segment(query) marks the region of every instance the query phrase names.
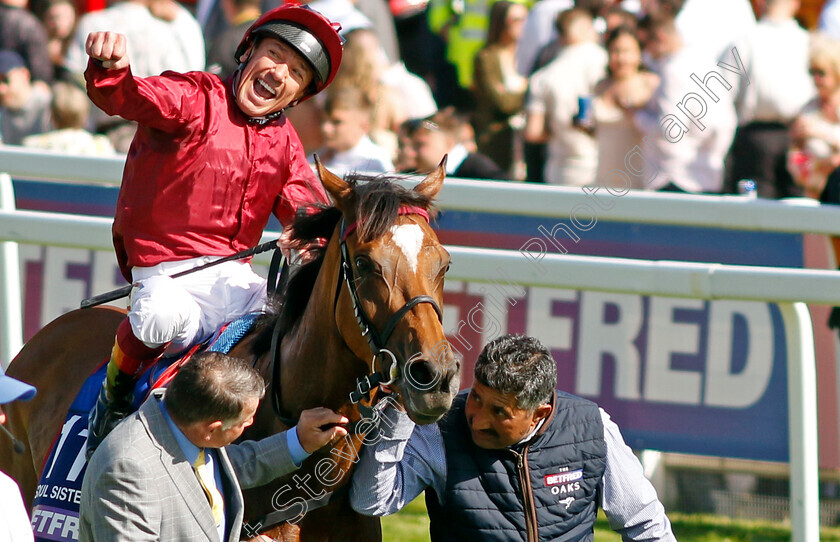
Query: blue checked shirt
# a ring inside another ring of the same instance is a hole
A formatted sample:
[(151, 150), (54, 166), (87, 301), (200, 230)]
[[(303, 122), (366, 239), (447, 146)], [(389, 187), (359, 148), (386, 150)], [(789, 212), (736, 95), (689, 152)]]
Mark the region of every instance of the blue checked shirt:
[[(350, 494), (351, 505), (357, 511), (368, 516), (384, 516), (397, 512), (427, 488), (432, 487), (439, 496), (445, 494), (446, 478), (446, 463), (444, 442), (437, 424), (416, 426), (405, 413), (389, 406), (384, 413), (387, 423), (380, 423), (381, 439), (376, 444), (364, 447), (352, 479)], [(602, 409), (606, 452), (606, 470), (600, 482), (601, 504), (612, 529), (621, 535), (624, 541), (676, 541), (668, 518), (652, 484), (645, 476), (641, 464), (623, 439), (618, 427)]]

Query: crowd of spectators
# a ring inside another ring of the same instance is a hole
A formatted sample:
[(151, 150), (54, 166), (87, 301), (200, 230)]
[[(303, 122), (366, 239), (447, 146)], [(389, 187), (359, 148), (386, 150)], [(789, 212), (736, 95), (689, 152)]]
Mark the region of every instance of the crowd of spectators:
[[(342, 25), (346, 53), (340, 72), (326, 95), (286, 110), (310, 156), (316, 153), (339, 170), (424, 172), (449, 152), (448, 174), (576, 186), (622, 182), (627, 188), (702, 193), (736, 193), (741, 179), (755, 180), (761, 197), (820, 196), (831, 172), (840, 165), (840, 10), (838, 1), (825, 2), (817, 30), (805, 30), (796, 18), (801, 6), (799, 0), (486, 0), (431, 0), (427, 3), (378, 0), (314, 0), (308, 4)], [(110, 29), (127, 35), (133, 73), (142, 76), (174, 71), (205, 70), (226, 78), (238, 70), (233, 51), (249, 24), (278, 0), (118, 0), (102, 10), (83, 13), (85, 6), (71, 0), (0, 0), (0, 135), (4, 144), (35, 146), (78, 153), (105, 154), (128, 151), (135, 127), (79, 102), (86, 61), (83, 42), (90, 31)]]

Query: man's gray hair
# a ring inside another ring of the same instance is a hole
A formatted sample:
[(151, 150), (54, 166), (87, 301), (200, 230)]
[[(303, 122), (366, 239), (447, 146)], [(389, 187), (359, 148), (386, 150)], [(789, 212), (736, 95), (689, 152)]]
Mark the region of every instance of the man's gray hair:
[(518, 408), (531, 411), (551, 400), (557, 381), (557, 373), (556, 364), (548, 350), (535, 338), (522, 335), (505, 335), (494, 340), (485, 346), (477, 359), (474, 373), (475, 379), (483, 385), (503, 394), (513, 394), (516, 398)]
[(196, 355), (180, 369), (167, 388), (164, 399), (165, 406), (169, 414), (180, 423), (188, 424), (198, 422), (221, 420), (225, 429), (241, 421), (246, 402), (255, 398), (262, 399), (265, 393), (265, 382), (261, 375), (244, 360), (216, 352), (205, 352)]

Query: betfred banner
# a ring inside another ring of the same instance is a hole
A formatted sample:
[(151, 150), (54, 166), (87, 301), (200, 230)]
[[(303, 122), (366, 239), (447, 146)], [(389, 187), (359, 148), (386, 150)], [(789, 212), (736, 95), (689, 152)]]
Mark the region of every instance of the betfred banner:
[[(492, 283), (446, 282), (444, 322), (452, 346), (464, 357), (463, 386), (471, 385), (473, 364), (485, 342), (503, 333), (524, 333), (538, 337), (551, 351), (557, 363), (559, 388), (598, 402), (620, 426), (628, 444), (635, 448), (774, 461), (788, 460), (788, 411), (785, 331), (778, 306), (767, 303), (718, 300), (708, 301), (531, 287), (501, 273)], [(607, 215), (589, 221), (444, 211), (437, 221), (439, 236), (445, 244), (516, 250), (539, 266), (540, 254), (553, 253), (764, 266), (803, 267), (809, 264), (809, 242), (801, 235), (729, 231), (724, 229), (663, 226), (610, 222)], [(81, 299), (123, 285), (112, 253), (47, 247), (22, 246), (26, 337), (63, 312), (75, 308)], [(117, 189), (56, 185), (26, 181), (15, 184), (19, 208), (112, 216)], [(833, 344), (818, 341), (821, 467), (838, 466), (836, 394)], [(815, 320), (815, 328), (827, 337), (824, 320)]]

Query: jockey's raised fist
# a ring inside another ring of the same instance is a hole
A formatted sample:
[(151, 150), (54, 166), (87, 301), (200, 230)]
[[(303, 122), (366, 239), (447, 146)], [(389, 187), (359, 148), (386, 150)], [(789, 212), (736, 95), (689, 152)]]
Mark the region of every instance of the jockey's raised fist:
[(93, 59), (101, 62), (102, 66), (107, 69), (121, 69), (129, 66), (129, 61), (125, 36), (121, 34), (113, 32), (93, 32), (88, 35), (85, 45), (85, 52)]

